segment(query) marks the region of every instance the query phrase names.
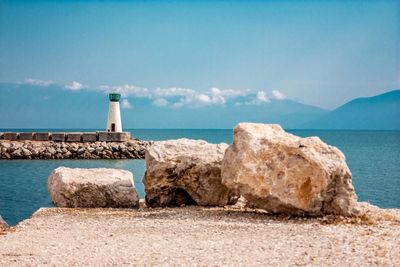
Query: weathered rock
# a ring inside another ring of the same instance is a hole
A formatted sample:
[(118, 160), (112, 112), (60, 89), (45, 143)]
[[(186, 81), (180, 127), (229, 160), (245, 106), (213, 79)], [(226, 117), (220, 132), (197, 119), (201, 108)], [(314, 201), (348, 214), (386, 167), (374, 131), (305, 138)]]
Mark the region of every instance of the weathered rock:
[(133, 208), (138, 207), (139, 203), (138, 195), (134, 187), (133, 175), (131, 172), (124, 170), (100, 168), (94, 169), (86, 169), (59, 167), (52, 172), (48, 179), (48, 188), (54, 205), (58, 207), (93, 207)]
[(230, 190), (221, 183), (221, 173), (220, 166), (227, 144), (210, 144), (204, 141), (200, 140), (179, 139), (177, 140), (155, 142), (146, 150), (146, 171), (143, 181), (146, 193), (146, 202), (149, 207), (166, 206), (177, 206), (191, 204), (195, 204), (203, 206), (222, 206), (234, 203), (237, 198)]
[(21, 148), (22, 154), (23, 156), (28, 157), (32, 155), (31, 151), (25, 148)]
[(4, 141), (2, 142), (1, 143), (2, 147), (7, 148), (7, 149), (11, 148), (12, 144), (8, 143), (10, 142)]
[(100, 154), (103, 150), (105, 148), (101, 147), (97, 147), (95, 150), (97, 154)]
[(50, 146), (46, 148), (46, 151), (52, 155), (57, 153), (56, 149), (54, 149), (54, 148)]
[(324, 214), (338, 214), (347, 216), (357, 213), (356, 205), (356, 197), (352, 183), (351, 173), (345, 162), (345, 158), (339, 149), (326, 144), (317, 137), (301, 138), (285, 132), (279, 125), (273, 125), (249, 123), (241, 123), (234, 128), (234, 142), (226, 151), (222, 164), (222, 182), (227, 186), (245, 197), (249, 206), (261, 208), (273, 213), (282, 213), (298, 215), (307, 215), (316, 216)]
[(19, 149), (14, 150), (11, 154), (13, 158), (21, 158), (22, 156), (21, 152), (22, 154), (21, 148), (17, 148)]

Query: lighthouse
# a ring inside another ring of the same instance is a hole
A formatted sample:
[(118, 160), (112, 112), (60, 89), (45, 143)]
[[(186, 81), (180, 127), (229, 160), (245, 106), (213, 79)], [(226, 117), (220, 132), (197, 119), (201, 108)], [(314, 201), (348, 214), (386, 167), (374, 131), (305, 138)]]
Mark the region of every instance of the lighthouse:
[(121, 95), (117, 93), (110, 93), (109, 96), (109, 109), (108, 114), (107, 127), (106, 127), (108, 132), (122, 132), (122, 127), (120, 109), (120, 105), (119, 103)]

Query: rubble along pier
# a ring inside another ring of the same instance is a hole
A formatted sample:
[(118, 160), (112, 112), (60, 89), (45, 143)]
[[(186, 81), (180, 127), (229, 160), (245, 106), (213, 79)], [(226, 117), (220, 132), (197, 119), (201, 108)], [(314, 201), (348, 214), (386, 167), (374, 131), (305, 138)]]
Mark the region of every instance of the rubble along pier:
[(145, 150), (149, 142), (140, 140), (135, 138), (132, 138), (128, 132), (71, 132), (67, 133), (59, 132), (6, 132), (0, 134), (0, 159), (142, 159), (145, 155)]

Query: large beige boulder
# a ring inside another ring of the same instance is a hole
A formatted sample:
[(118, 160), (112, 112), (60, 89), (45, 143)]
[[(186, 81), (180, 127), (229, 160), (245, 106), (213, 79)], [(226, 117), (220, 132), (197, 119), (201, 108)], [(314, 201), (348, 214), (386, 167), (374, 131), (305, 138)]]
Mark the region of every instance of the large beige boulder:
[(241, 123), (234, 128), (234, 142), (226, 151), (222, 164), (222, 182), (228, 187), (245, 197), (249, 206), (264, 209), (272, 213), (281, 213), (297, 215), (308, 215), (315, 216), (325, 214), (353, 215), (358, 211), (355, 209), (356, 197), (352, 183), (351, 173), (345, 161), (345, 157), (341, 151), (335, 147), (326, 144), (317, 137), (301, 138), (285, 132), (279, 125), (274, 125), (250, 123)]
[(236, 199), (235, 195), (225, 186), (221, 182), (221, 171), (220, 166), (227, 144), (211, 144), (201, 140), (179, 139), (175, 140), (155, 142), (147, 149), (145, 157), (146, 161), (146, 171), (143, 181), (145, 187), (146, 197), (146, 204), (151, 207), (178, 206), (183, 205), (222, 206), (234, 203)]
[(53, 204), (57, 207), (89, 207), (93, 208), (100, 207), (127, 208), (134, 208), (139, 206), (139, 198), (134, 186), (133, 175), (131, 172), (125, 170), (101, 168), (87, 169), (59, 167), (52, 172), (48, 179), (48, 188)]

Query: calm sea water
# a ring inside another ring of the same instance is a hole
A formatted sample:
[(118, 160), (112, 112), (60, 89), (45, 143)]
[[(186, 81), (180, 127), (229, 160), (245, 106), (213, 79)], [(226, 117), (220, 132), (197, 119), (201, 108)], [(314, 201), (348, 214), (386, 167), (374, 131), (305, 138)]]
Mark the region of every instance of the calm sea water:
[[(345, 153), (348, 164), (353, 174), (353, 183), (360, 201), (366, 201), (384, 208), (400, 208), (400, 131), (325, 131), (303, 130), (288, 130), (294, 134), (301, 136), (318, 136), (326, 142), (339, 148)], [(126, 169), (134, 173), (136, 187), (140, 196), (144, 197), (144, 189), (141, 181), (145, 168), (144, 160), (0, 160), (0, 214), (9, 224), (13, 225), (28, 217), (36, 210), (41, 207), (48, 207), (52, 206), (47, 189), (47, 179), (52, 170), (60, 166), (89, 168), (100, 167)], [(145, 140), (162, 140), (179, 138), (183, 137), (195, 139), (202, 139), (214, 143), (227, 142), (232, 143), (232, 130), (132, 130), (132, 135)]]

